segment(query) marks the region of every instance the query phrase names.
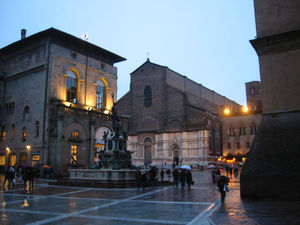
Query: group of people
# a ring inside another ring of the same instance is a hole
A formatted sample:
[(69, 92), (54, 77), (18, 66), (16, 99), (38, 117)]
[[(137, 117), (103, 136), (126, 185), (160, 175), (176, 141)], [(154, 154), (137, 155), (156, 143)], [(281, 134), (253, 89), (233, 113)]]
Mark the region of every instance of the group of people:
[[(173, 182), (176, 187), (178, 187), (179, 182), (181, 184), (181, 188), (184, 189), (185, 185), (187, 185), (189, 190), (191, 189), (191, 185), (195, 184), (194, 183), (192, 176), (191, 170), (182, 169), (174, 168), (172, 172), (171, 173), (171, 169), (167, 168), (167, 169), (162, 168), (160, 171), (160, 181), (164, 181), (165, 174), (166, 174), (167, 180), (169, 183), (171, 180), (172, 175), (173, 177)], [(149, 171), (143, 170), (137, 168), (136, 175), (136, 183), (138, 188), (142, 187), (144, 189), (143, 190), (148, 187), (154, 186), (158, 180), (157, 176), (159, 171), (158, 167), (152, 166)]]
[(11, 166), (9, 166), (5, 173), (5, 176), (3, 184), (4, 187), (6, 183), (8, 180), (8, 188), (14, 188), (14, 185), (17, 183), (23, 184), (24, 185), (24, 189), (26, 189), (28, 182), (29, 188), (30, 189), (34, 188), (33, 187), (33, 183), (35, 176), (35, 169), (32, 167), (26, 167), (18, 166), (15, 170), (15, 167)]

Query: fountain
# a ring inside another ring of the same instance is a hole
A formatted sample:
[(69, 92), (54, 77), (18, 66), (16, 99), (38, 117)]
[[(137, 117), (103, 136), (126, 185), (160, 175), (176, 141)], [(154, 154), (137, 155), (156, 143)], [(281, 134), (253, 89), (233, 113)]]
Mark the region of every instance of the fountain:
[(131, 152), (126, 150), (127, 136), (128, 138), (127, 132), (123, 131), (117, 111), (117, 106), (115, 102), (112, 109), (112, 126), (113, 130), (110, 135), (104, 131), (103, 140), (105, 144), (104, 150), (99, 152), (100, 165), (100, 169), (69, 169), (69, 177), (67, 181), (60, 180), (55, 184), (62, 183), (68, 185), (80, 186), (107, 187), (131, 187), (135, 186), (135, 175), (136, 171), (134, 166), (131, 163)]

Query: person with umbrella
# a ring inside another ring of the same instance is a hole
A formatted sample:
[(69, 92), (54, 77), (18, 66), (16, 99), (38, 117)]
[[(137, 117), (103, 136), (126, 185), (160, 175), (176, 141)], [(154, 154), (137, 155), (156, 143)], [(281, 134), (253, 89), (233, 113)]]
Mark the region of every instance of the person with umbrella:
[(230, 191), (229, 190), (228, 187), (229, 178), (223, 175), (221, 177), (220, 175), (219, 181), (218, 179), (217, 186), (219, 191), (221, 195), (221, 201), (224, 202), (226, 196), (226, 192)]
[(186, 181), (188, 186), (189, 192), (191, 188), (191, 186), (193, 183), (192, 174), (190, 170), (187, 170), (186, 175)]
[(172, 175), (173, 175), (174, 183), (174, 184), (176, 187), (177, 188), (178, 187), (179, 173), (178, 169), (176, 168), (175, 168)]
[(185, 169), (181, 169), (179, 176), (181, 184), (182, 189), (184, 189), (185, 183), (186, 178)]

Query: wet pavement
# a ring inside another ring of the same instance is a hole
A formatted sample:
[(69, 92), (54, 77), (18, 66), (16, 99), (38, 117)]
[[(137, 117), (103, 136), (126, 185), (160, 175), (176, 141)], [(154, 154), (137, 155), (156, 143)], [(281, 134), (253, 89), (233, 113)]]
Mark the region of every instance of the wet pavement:
[[(210, 171), (206, 170), (207, 171), (193, 172), (193, 176), (195, 184), (190, 191), (186, 188), (183, 190), (179, 187), (168, 186), (151, 188), (145, 190), (134, 188), (118, 189), (73, 187), (48, 185), (46, 180), (36, 180), (33, 190), (25, 190), (21, 184), (16, 184), (14, 188), (9, 189), (5, 186), (0, 186), (0, 207), (1, 213), (0, 220), (0, 224), (80, 224), (131, 225), (186, 224), (190, 225), (195, 224), (289, 224), (300, 224), (300, 202), (275, 202), (241, 201), (239, 193), (239, 180), (235, 178), (231, 180), (228, 193), (224, 204), (221, 203), (217, 189), (211, 182)], [(0, 182), (3, 182), (3, 177), (0, 177)]]

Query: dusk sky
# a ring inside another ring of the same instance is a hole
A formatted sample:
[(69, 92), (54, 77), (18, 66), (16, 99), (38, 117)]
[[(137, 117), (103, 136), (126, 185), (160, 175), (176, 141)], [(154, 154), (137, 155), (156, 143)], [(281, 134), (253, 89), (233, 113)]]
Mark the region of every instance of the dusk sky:
[(52, 27), (78, 37), (88, 33), (88, 41), (103, 48), (113, 52), (128, 60), (114, 65), (118, 68), (118, 99), (124, 95), (129, 90), (130, 80), (130, 73), (146, 61), (148, 54), (151, 62), (168, 67), (173, 70), (204, 86), (241, 104), (246, 104), (245, 82), (260, 80), (259, 73), (258, 58), (249, 41), (256, 36), (253, 0), (105, 0), (0, 0), (1, 11), (0, 26), (1, 31), (0, 48), (19, 40), (21, 29), (25, 28), (28, 36)]

